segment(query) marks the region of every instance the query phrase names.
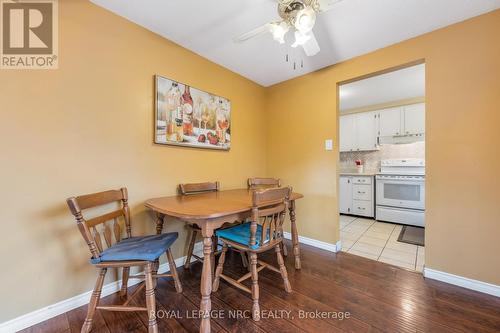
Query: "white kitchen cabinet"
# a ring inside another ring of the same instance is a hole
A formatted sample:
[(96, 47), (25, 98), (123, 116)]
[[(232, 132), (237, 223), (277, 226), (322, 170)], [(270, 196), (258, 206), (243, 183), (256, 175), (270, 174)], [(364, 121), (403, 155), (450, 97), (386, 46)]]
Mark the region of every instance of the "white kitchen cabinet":
[(354, 200), (361, 200), (370, 201), (373, 194), (371, 188), (371, 186), (360, 185), (354, 184), (353, 187), (352, 194), (353, 192), (352, 196)]
[(372, 177), (362, 176), (353, 176), (352, 182), (354, 183), (352, 184), (358, 184), (363, 185), (372, 184)]
[(407, 136), (420, 135), (425, 133), (425, 103), (420, 103), (399, 107), (384, 109), (379, 111), (379, 137), (388, 137)]
[(353, 177), (340, 176), (339, 189), (339, 207), (340, 213), (346, 214), (350, 214), (352, 209), (352, 190), (353, 190), (351, 178)]
[(425, 133), (425, 103), (420, 103), (418, 104), (408, 105), (403, 108), (404, 116), (404, 135), (412, 135), (421, 134)]
[(378, 148), (377, 141), (378, 129), (377, 131), (378, 120), (377, 116), (379, 112), (367, 112), (356, 114), (356, 122), (355, 120), (356, 128), (356, 150), (364, 151), (375, 150)]
[(343, 214), (350, 214), (368, 217), (374, 217), (374, 185), (373, 176), (360, 176), (340, 175), (339, 192), (339, 211)]
[(352, 115), (346, 115), (340, 117), (339, 126), (339, 130), (340, 138), (339, 143), (340, 151), (343, 152), (355, 150), (356, 142), (356, 118), (354, 114)]
[(374, 209), (371, 201), (355, 200), (353, 200), (352, 214), (368, 217), (373, 217), (373, 211)]
[(339, 126), (340, 141), (339, 143), (341, 152), (358, 151), (364, 151), (377, 150), (378, 148), (377, 142), (378, 122), (377, 112), (367, 112), (363, 113), (344, 115), (340, 117)]
[(409, 143), (423, 140), (425, 132), (425, 103), (419, 103), (405, 106), (389, 108), (375, 111), (351, 114), (340, 116), (339, 127), (340, 139), (339, 137), (340, 152), (361, 151), (371, 151), (379, 149), (379, 143)]
[(395, 108), (384, 109), (379, 111), (379, 136), (396, 136), (401, 135), (403, 123), (402, 116), (402, 107), (397, 107)]

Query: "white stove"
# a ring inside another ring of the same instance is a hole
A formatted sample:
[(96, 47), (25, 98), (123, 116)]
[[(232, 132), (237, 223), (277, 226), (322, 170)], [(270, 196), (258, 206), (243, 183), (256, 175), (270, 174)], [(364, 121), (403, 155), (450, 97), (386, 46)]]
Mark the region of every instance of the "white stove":
[(425, 161), (422, 159), (392, 159), (381, 161), (381, 170), (376, 176), (376, 219), (378, 220), (399, 223), (424, 227), (425, 223)]

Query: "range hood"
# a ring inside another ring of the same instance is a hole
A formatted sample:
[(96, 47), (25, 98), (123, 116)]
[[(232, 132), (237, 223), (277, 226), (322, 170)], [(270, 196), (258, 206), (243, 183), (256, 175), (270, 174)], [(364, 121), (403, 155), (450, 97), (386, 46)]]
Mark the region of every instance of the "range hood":
[(423, 134), (400, 135), (396, 136), (382, 136), (378, 137), (379, 145), (388, 144), (406, 144), (425, 141), (425, 134), (421, 133)]

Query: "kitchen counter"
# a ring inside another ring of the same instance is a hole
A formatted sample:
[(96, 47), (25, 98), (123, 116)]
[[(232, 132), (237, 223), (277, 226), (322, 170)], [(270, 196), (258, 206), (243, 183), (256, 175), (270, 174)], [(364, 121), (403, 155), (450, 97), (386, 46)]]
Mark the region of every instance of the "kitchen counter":
[(373, 171), (368, 170), (368, 171), (361, 173), (359, 173), (355, 171), (341, 171), (339, 172), (340, 176), (368, 176), (372, 177), (376, 175), (379, 172), (371, 170)]

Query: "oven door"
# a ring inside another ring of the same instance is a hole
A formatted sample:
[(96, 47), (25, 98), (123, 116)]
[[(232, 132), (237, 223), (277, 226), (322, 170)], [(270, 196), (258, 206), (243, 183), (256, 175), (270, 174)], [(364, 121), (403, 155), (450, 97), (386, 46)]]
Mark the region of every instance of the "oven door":
[(392, 176), (378, 175), (376, 183), (377, 188), (376, 193), (376, 205), (423, 210), (425, 209), (425, 179), (416, 177), (413, 179), (405, 179), (399, 176)]

